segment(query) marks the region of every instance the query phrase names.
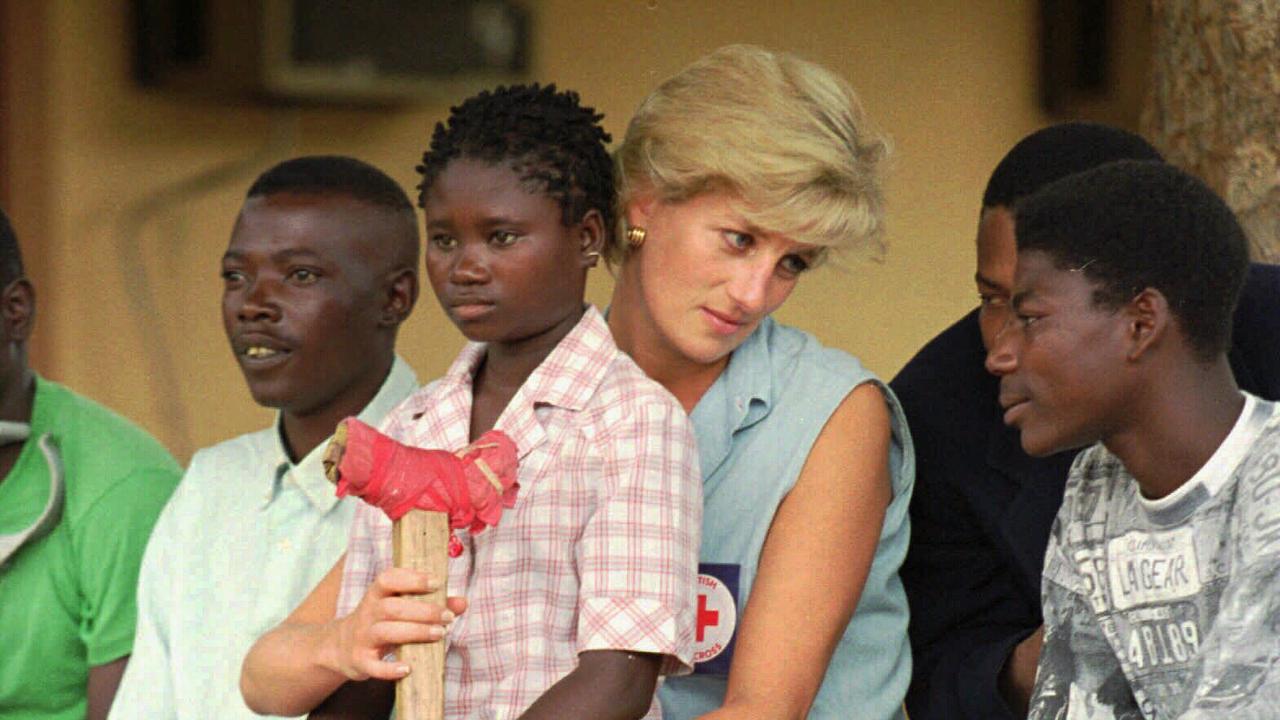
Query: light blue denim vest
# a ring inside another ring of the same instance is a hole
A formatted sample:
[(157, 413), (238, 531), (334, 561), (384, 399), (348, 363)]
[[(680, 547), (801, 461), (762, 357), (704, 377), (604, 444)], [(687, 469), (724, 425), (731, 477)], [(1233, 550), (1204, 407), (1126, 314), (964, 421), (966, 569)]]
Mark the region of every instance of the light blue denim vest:
[[(813, 336), (767, 319), (734, 353), (726, 369), (698, 403), (691, 415), (697, 438), (704, 482), (704, 513), (699, 591), (698, 662), (694, 675), (667, 679), (659, 694), (665, 719), (686, 720), (718, 708), (723, 700), (736, 627), (752, 587), (762, 546), (778, 505), (793, 486), (817, 436), (841, 401), (859, 384), (872, 381), (886, 395), (891, 409), (893, 440), (890, 455), (893, 496), (860, 602), (836, 649), (809, 717), (877, 720), (903, 717), (901, 707), (910, 680), (911, 662), (907, 633), (908, 607), (897, 572), (907, 550), (909, 535), (908, 506), (914, 478), (914, 456), (903, 412), (889, 388), (846, 353), (821, 346)], [(804, 642), (804, 609), (795, 609), (796, 642)]]

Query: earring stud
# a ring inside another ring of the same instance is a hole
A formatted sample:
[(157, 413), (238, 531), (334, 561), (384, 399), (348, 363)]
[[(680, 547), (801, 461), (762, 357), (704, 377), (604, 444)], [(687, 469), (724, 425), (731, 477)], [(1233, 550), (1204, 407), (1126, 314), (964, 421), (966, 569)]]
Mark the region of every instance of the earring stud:
[(632, 248), (638, 248), (644, 243), (647, 234), (644, 228), (637, 226), (633, 226), (628, 229), (626, 233), (627, 244)]

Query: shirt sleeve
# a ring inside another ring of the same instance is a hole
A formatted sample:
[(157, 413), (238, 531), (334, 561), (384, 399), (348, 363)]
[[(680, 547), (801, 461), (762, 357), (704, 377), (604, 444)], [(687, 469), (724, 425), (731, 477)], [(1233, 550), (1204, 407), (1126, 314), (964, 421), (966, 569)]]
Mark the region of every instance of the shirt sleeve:
[(76, 521), (72, 539), (78, 557), (81, 610), (80, 636), (87, 650), (87, 659), (90, 666), (101, 665), (130, 654), (134, 638), (136, 611), (136, 592), (140, 565), (153, 527), (179, 478), (178, 473), (160, 469), (146, 469), (138, 472), (116, 483), (98, 498)]
[(1072, 716), (1072, 704), (1079, 703), (1085, 707), (1106, 706), (1135, 707), (1136, 703), (1114, 650), (1102, 632), (1095, 609), (1101, 598), (1088, 594), (1100, 592), (1101, 584), (1088, 576), (1099, 568), (1096, 548), (1072, 547), (1066, 538), (1063, 518), (1069, 517), (1069, 497), (1054, 526), (1046, 556), (1042, 603), (1045, 633), (1027, 720), (1053, 720)]
[(625, 650), (663, 655), (662, 674), (685, 674), (692, 669), (697, 562), (700, 536), (702, 489), (694, 437), (686, 414), (672, 402), (645, 404), (600, 439), (604, 456), (599, 504), (578, 545), (578, 562), (581, 574), (578, 633), (578, 652), (601, 649)]
[(1026, 595), (1019, 584), (1016, 570), (994, 546), (963, 496), (940, 474), (928, 474), (934, 467), (920, 458), (911, 511), (911, 540), (901, 576), (912, 613), (909, 630), (913, 651), (913, 684), (908, 702), (912, 719), (963, 718), (967, 720), (1013, 720), (1014, 716), (999, 693), (997, 679), (1014, 647), (1038, 628), (1041, 620), (1028, 610)]
[[(1028, 720), (1053, 720), (1067, 715), (1073, 672), (1070, 637), (1072, 617), (1075, 603), (1069, 591), (1055, 580), (1046, 580), (1043, 593), (1044, 637), (1032, 695), (1029, 706)], [(1046, 556), (1046, 567), (1062, 564), (1066, 558), (1060, 547), (1055, 532), (1050, 541)]]
[(1272, 717), (1280, 703), (1280, 471), (1275, 470), (1277, 456), (1273, 454), (1264, 465), (1273, 477), (1256, 482), (1237, 512), (1239, 535), (1234, 552), (1232, 577), (1221, 598), (1218, 617), (1199, 650), (1203, 661), (1183, 720), (1206, 720), (1214, 718)]
[(177, 717), (171, 671), (169, 599), (171, 595), (169, 582), (182, 570), (174, 564), (174, 544), (180, 538), (182, 494), (180, 490), (166, 506), (155, 526), (142, 560), (137, 589), (137, 625), (129, 662), (111, 708), (109, 720), (147, 717), (163, 720)]
[(391, 523), (381, 511), (361, 501), (357, 501), (357, 506), (353, 517), (336, 610), (336, 617), (343, 617), (355, 610), (369, 586), (381, 571), (391, 566)]

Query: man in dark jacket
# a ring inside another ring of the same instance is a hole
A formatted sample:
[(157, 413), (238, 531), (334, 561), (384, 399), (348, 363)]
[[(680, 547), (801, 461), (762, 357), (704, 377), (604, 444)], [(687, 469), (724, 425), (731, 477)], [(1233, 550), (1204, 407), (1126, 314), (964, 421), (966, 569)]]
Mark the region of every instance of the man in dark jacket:
[[(977, 239), (979, 307), (931, 340), (890, 383), (906, 411), (917, 453), (917, 478), (911, 506), (912, 543), (901, 573), (910, 605), (914, 671), (906, 705), (913, 720), (944, 718), (1011, 718), (1025, 716), (1041, 642), (1040, 578), (1051, 525), (1062, 500), (1064, 485), (1075, 450), (1035, 459), (1022, 452), (1017, 431), (1004, 426), (997, 401), (998, 380), (983, 368), (987, 347), (1006, 319), (1016, 257), (1012, 208), (1015, 201), (1060, 178), (1120, 159), (1163, 161), (1157, 151), (1136, 135), (1100, 124), (1070, 123), (1045, 128), (1020, 141), (995, 168), (984, 194)], [(1253, 264), (1235, 314), (1230, 362), (1240, 387), (1265, 399), (1280, 399), (1280, 267)]]

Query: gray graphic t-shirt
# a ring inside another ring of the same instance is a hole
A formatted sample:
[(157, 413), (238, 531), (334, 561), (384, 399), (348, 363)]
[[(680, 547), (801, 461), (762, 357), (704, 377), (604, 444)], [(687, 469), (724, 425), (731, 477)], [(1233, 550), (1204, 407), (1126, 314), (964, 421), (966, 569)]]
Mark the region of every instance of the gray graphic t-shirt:
[(1083, 452), (1074, 463), (1047, 550), (1042, 596), (1046, 633), (1029, 717), (1033, 720), (1123, 720), (1181, 718), (1280, 718), (1280, 406), (1249, 396), (1239, 421), (1210, 461), (1178, 491), (1155, 502), (1142, 498), (1136, 481), (1113, 455), (1100, 445)]

